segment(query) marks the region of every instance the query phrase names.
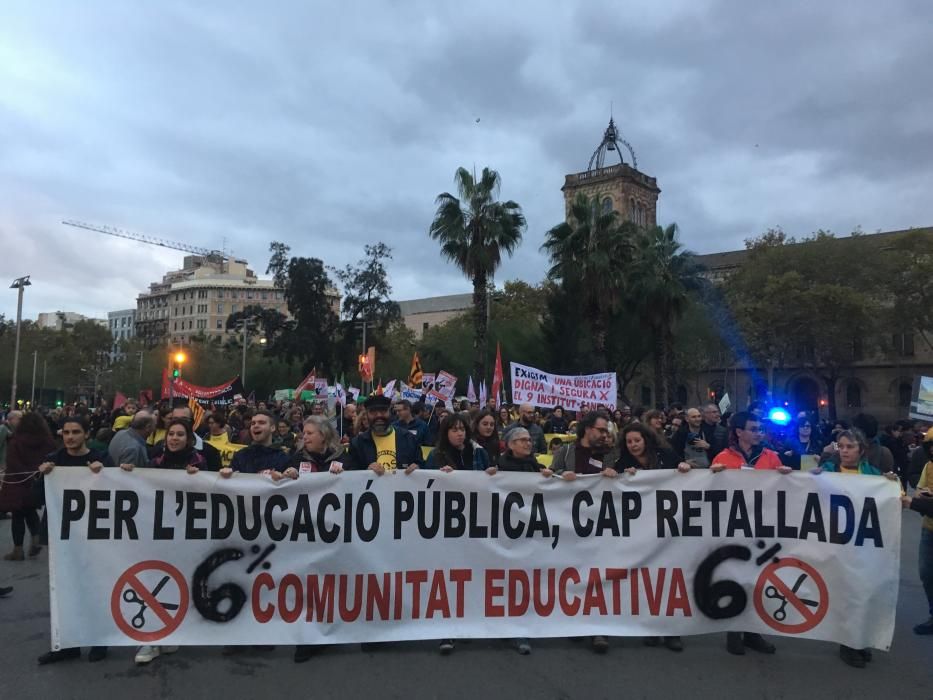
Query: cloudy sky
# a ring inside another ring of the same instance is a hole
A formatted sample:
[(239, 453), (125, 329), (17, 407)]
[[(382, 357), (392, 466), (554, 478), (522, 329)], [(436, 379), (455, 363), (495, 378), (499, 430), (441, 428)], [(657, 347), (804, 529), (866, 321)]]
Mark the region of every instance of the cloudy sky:
[[(524, 244), (497, 277), (540, 281), (547, 267), (539, 248), (546, 230), (561, 220), (563, 175), (584, 170), (613, 110), (617, 124), (637, 152), (640, 170), (659, 178), (661, 223), (678, 222), (686, 247), (701, 253), (742, 247), (743, 239), (776, 225), (797, 236), (823, 227), (842, 233), (933, 225), (933, 4), (929, 0), (750, 3), (740, 1), (420, 2), (81, 2), (12, 0), (0, 6), (0, 287), (20, 275), (32, 274), (23, 315), (61, 309), (99, 315), (135, 305), (135, 295), (181, 261), (182, 254), (61, 226), (64, 217), (106, 224), (210, 248), (226, 246), (264, 273), (271, 240), (289, 242), (295, 254), (316, 256), (335, 266), (356, 260), (367, 242), (386, 241), (396, 250), (389, 267), (397, 299), (470, 291), (469, 284), (426, 237), (436, 194), (452, 189), (455, 168), (489, 165), (502, 175), (502, 196), (520, 202), (529, 222)], [(15, 315), (15, 291), (0, 295), (0, 314)]]

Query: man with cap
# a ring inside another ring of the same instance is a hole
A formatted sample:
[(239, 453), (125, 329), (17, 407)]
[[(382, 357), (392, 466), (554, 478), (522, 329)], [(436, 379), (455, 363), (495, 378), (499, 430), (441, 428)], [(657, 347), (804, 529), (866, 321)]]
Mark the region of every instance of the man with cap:
[(363, 404), (368, 416), (370, 429), (361, 433), (351, 441), (345, 468), (349, 470), (363, 470), (368, 469), (379, 475), (399, 469), (404, 469), (407, 474), (424, 465), (421, 449), (414, 435), (406, 430), (397, 430), (393, 428), (390, 419), (391, 400), (387, 396), (377, 395), (370, 395)]

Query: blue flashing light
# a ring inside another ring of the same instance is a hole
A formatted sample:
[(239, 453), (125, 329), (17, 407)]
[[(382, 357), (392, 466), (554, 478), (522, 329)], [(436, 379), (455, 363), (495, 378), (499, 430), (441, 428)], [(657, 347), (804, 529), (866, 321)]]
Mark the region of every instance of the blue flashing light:
[(791, 422), (791, 416), (788, 411), (781, 407), (775, 407), (769, 410), (768, 416), (769, 420), (776, 425), (785, 426)]

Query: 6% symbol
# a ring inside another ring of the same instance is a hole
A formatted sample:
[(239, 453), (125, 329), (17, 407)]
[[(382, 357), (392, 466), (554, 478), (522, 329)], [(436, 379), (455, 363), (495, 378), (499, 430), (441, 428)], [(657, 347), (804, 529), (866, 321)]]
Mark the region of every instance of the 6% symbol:
[[(712, 580), (717, 567), (728, 560), (750, 561), (753, 551), (748, 547), (740, 545), (725, 545), (711, 552), (701, 563), (697, 569), (694, 581), (694, 596), (698, 609), (710, 619), (726, 619), (738, 616), (746, 609), (748, 597), (743, 585), (731, 579)], [(760, 566), (770, 559), (777, 563), (776, 553), (781, 549), (781, 544), (774, 544), (755, 559), (755, 563)], [(766, 542), (759, 540), (756, 546), (763, 550)]]
[[(244, 557), (243, 549), (228, 548), (217, 551), (206, 558), (195, 570), (192, 580), (192, 597), (195, 608), (206, 619), (217, 622), (226, 622), (236, 617), (247, 600), (247, 594), (239, 584), (232, 582), (226, 582), (212, 589), (209, 586), (209, 579), (212, 573), (227, 562), (238, 560)], [(269, 569), (272, 565), (266, 560), (275, 548), (276, 544), (270, 544), (263, 550), (257, 545), (253, 545), (250, 550), (254, 555), (259, 554), (250, 564), (246, 571), (248, 575), (260, 566), (264, 569)]]

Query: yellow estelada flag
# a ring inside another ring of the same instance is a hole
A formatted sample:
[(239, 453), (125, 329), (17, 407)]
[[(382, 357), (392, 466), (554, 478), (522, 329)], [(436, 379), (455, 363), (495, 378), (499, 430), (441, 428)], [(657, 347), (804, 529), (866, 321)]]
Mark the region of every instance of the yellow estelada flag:
[(408, 379), (408, 385), (412, 387), (419, 386), (423, 383), (423, 372), (420, 360), (417, 352), (415, 352), (413, 356), (410, 373)]
[(189, 407), (192, 412), (192, 430), (197, 430), (204, 419), (206, 412), (200, 404), (196, 401), (194, 397), (189, 397), (188, 404)]

